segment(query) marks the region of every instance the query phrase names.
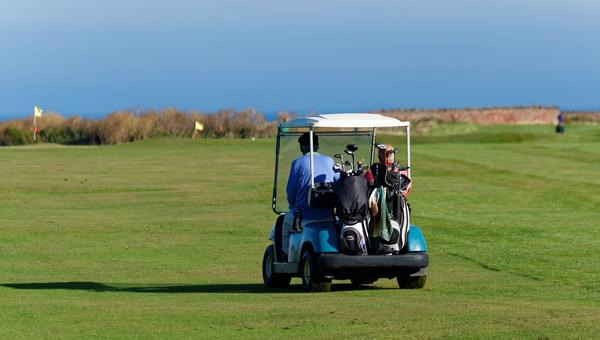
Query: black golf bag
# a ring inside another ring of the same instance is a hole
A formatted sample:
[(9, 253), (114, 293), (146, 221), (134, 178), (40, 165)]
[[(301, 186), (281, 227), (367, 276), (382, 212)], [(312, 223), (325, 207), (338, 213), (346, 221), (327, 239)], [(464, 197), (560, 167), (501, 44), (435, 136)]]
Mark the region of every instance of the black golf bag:
[(361, 175), (345, 175), (345, 173), (335, 185), (336, 203), (336, 209), (337, 215), (342, 224), (340, 238), (341, 252), (351, 255), (367, 255), (368, 241), (367, 227), (368, 223), (368, 185), (366, 179)]

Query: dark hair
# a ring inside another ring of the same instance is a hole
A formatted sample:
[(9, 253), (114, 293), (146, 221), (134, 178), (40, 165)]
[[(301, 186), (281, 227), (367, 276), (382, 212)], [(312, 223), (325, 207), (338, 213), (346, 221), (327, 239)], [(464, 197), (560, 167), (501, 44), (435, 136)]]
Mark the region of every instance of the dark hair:
[[(298, 143), (301, 145), (310, 146), (310, 136), (309, 132), (305, 132), (305, 133), (301, 135), (298, 139)], [(319, 145), (318, 135), (314, 133), (313, 134), (313, 145), (316, 147), (320, 146)]]
[[(302, 153), (306, 153), (310, 151), (310, 136), (309, 132), (306, 132), (301, 135), (298, 139), (302, 152)], [(313, 151), (315, 152), (318, 150), (319, 146), (318, 135), (314, 133), (313, 134)]]

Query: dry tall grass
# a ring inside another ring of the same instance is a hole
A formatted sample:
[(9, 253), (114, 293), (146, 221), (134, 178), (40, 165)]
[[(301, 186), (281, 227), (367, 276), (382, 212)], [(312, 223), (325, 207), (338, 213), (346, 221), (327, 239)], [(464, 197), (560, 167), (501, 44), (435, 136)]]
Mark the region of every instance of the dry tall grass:
[[(257, 138), (273, 136), (276, 132), (276, 122), (267, 122), (262, 114), (252, 109), (238, 111), (231, 109), (221, 110), (213, 114), (206, 114), (194, 111), (189, 112), (177, 110), (173, 107), (160, 110), (150, 110), (139, 112), (127, 110), (114, 112), (99, 120), (90, 120), (76, 116), (66, 119), (61, 115), (53, 113), (46, 114), (38, 120), (39, 136), (39, 141), (67, 144), (114, 144), (121, 143), (158, 136), (191, 136), (194, 131), (195, 120), (204, 124), (204, 130), (200, 136), (215, 138)], [(7, 145), (32, 143), (33, 118), (24, 119), (0, 122), (0, 145)]]
[(600, 112), (596, 111), (568, 111), (564, 112), (563, 111), (565, 123), (590, 124), (600, 124)]
[[(274, 136), (278, 122), (292, 119), (298, 116), (294, 113), (280, 112), (275, 121), (267, 122), (262, 114), (253, 109), (240, 110), (224, 109), (212, 114), (193, 111), (183, 111), (172, 108), (142, 111), (124, 110), (111, 113), (103, 119), (97, 120), (84, 119), (76, 115), (68, 119), (56, 113), (47, 113), (37, 122), (40, 129), (39, 141), (66, 144), (114, 144), (160, 136), (190, 136), (194, 133), (194, 121), (203, 122), (204, 130), (200, 136), (211, 138), (258, 138)], [(526, 107), (473, 108), (463, 109), (412, 110), (406, 109), (381, 110), (376, 112), (413, 122), (415, 132), (425, 131), (430, 127), (439, 123), (454, 122), (466, 122), (478, 124), (554, 124), (560, 111), (557, 107), (530, 106)], [(32, 142), (33, 119), (29, 117), (24, 119), (0, 122), (0, 145), (26, 144)], [(600, 112), (565, 112), (565, 123), (600, 123)]]
[(378, 110), (377, 112), (403, 120), (408, 120), (416, 124), (431, 122), (439, 123), (454, 122), (465, 122), (484, 125), (505, 124), (550, 124), (555, 123), (560, 112), (559, 107), (549, 106), (524, 106), (522, 107), (503, 107), (481, 108), (443, 109), (396, 109)]

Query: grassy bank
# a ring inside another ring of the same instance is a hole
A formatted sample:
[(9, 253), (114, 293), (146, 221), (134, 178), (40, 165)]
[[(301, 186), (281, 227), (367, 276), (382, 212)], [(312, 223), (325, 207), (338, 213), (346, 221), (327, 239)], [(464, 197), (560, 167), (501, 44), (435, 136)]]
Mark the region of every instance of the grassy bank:
[(597, 223), (600, 219), (600, 131), (594, 126), (571, 126), (565, 135), (554, 135), (550, 126), (515, 126), (475, 127), (468, 125), (443, 125), (413, 139), (413, 223), (421, 226), (427, 238), (431, 260), (429, 281), (423, 290), (398, 290), (395, 281), (384, 280), (355, 291), (345, 282), (335, 282), (331, 293), (301, 294), (296, 278), (290, 290), (267, 290), (261, 285), (260, 262), (274, 216), (270, 208), (274, 154), (274, 140), (200, 140), (164, 138), (110, 146), (72, 146), (40, 145), (1, 148), (0, 215), (0, 339), (177, 339), (182, 338), (231, 339), (595, 339), (600, 332), (600, 230)]

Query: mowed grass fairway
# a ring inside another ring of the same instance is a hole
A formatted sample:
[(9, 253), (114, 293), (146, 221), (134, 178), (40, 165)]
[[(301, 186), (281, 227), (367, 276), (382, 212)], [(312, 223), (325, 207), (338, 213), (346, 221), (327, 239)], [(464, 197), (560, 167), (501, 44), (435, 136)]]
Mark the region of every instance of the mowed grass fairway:
[(0, 339), (596, 339), (600, 337), (600, 126), (568, 126), (566, 136), (555, 135), (549, 126), (476, 127), (456, 125), (436, 128), (427, 136), (413, 138), (413, 223), (421, 226), (428, 240), (431, 273), (424, 290), (399, 290), (395, 281), (384, 280), (354, 291), (347, 282), (335, 281), (331, 293), (302, 293), (295, 278), (290, 290), (268, 290), (262, 286), (261, 261), (274, 215), (270, 207), (274, 158), (274, 140), (220, 140), (158, 139), (113, 146), (71, 147), (48, 145), (0, 148)]

